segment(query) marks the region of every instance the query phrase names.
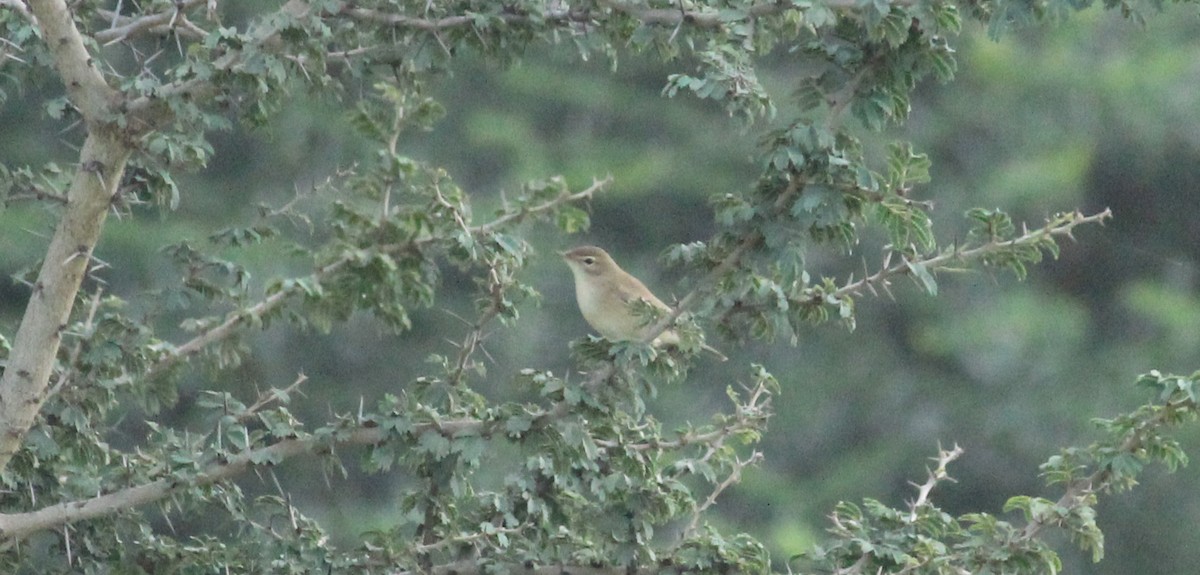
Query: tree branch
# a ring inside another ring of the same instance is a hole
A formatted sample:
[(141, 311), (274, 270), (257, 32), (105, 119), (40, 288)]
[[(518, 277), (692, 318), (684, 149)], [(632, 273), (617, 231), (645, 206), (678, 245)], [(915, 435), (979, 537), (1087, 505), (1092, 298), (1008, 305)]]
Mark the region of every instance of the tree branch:
[(1083, 224), (1100, 223), (1112, 217), (1111, 210), (1107, 208), (1103, 211), (1086, 217), (1078, 211), (1065, 216), (1066, 220), (1059, 225), (1048, 224), (1044, 227), (1031, 231), (1010, 240), (991, 242), (966, 250), (952, 249), (931, 258), (916, 260), (905, 260), (889, 267), (885, 262), (885, 267), (874, 274), (854, 282), (847, 283), (827, 296), (840, 297), (860, 294), (864, 288), (874, 291), (874, 286), (888, 287), (890, 278), (911, 273), (914, 265), (919, 265), (932, 270), (944, 267), (951, 262), (961, 262), (977, 260), (1010, 247), (1034, 243), (1046, 238), (1061, 236), (1071, 237), (1074, 228)]
[[(298, 282), (290, 289), (282, 289), (249, 308), (231, 312), (223, 323), (206, 331), (177, 347), (168, 355), (157, 361), (148, 368), (146, 375), (153, 376), (212, 345), (230, 337), (243, 325), (252, 320), (257, 320), (281, 306), (291, 296), (303, 292), (301, 284), (307, 283), (312, 284), (318, 283), (344, 267), (355, 258), (351, 255), (346, 255), (320, 267), (303, 282)], [(595, 182), (583, 191), (563, 194), (542, 204), (506, 214), (488, 223), (469, 228), (470, 232), (477, 235), (491, 233), (502, 227), (551, 210), (561, 205), (590, 198), (613, 180), (610, 176)], [(435, 238), (421, 238), (409, 242), (380, 246), (380, 250), (389, 253), (395, 253), (432, 243)]]
[[(230, 479), (256, 466), (268, 466), (292, 457), (315, 454), (331, 447), (350, 445), (375, 445), (388, 440), (395, 431), (369, 420), (356, 427), (334, 431), (331, 435), (307, 435), (302, 437), (282, 439), (272, 444), (243, 452), (222, 461), (209, 464), (199, 473), (189, 478), (167, 477), (82, 500), (59, 503), (25, 513), (0, 513), (0, 538), (10, 543), (42, 530), (111, 514), (163, 499), (191, 487), (207, 485)], [(771, 395), (761, 381), (752, 389), (746, 402), (735, 405), (733, 423), (708, 433), (682, 435), (679, 440), (645, 444), (632, 448), (670, 450), (698, 444), (721, 442), (743, 428), (748, 429), (751, 421), (763, 417), (764, 411), (769, 409)], [(484, 420), (472, 418), (457, 418), (416, 423), (405, 434), (415, 437), (432, 430), (448, 438), (468, 436), (486, 437), (503, 432), (506, 422), (502, 420)], [(569, 408), (564, 401), (548, 409), (534, 409), (527, 412), (532, 420), (531, 429), (540, 429), (570, 414)], [(283, 394), (290, 393), (307, 379), (302, 375), (285, 390), (264, 394), (237, 419), (243, 419)], [(740, 462), (743, 467), (758, 459), (754, 455), (751, 460)], [(607, 446), (606, 442), (598, 441), (596, 445)]]
[[(324, 442), (311, 436), (298, 439), (285, 439), (266, 447), (245, 452), (230, 458), (227, 462), (209, 465), (205, 471), (186, 482), (174, 477), (159, 480), (84, 500), (60, 503), (27, 513), (0, 514), (0, 536), (9, 541), (22, 538), (38, 531), (69, 523), (107, 515), (162, 499), (189, 487), (206, 485), (228, 479), (245, 471), (261, 462), (276, 462), (304, 453), (312, 453), (324, 446)], [(345, 445), (378, 443), (386, 437), (386, 431), (381, 428), (360, 428), (335, 441), (335, 444)]]
[[(349, 5), (342, 8), (337, 14), (351, 19), (375, 23), (398, 28), (407, 28), (429, 32), (434, 32), (471, 25), (476, 21), (476, 16), (472, 14), (455, 15), (434, 19), (415, 17)], [(548, 10), (542, 16), (541, 20), (553, 22), (574, 21), (587, 21), (590, 17), (587, 12), (578, 10)], [(529, 23), (533, 20), (528, 14), (505, 13), (493, 16), (509, 24)]]
[(918, 518), (920, 508), (927, 504), (929, 495), (938, 484), (943, 481), (955, 481), (948, 475), (947, 466), (963, 454), (963, 449), (956, 444), (950, 451), (942, 449), (939, 441), (938, 454), (934, 459), (937, 463), (936, 469), (927, 469), (928, 475), (926, 481), (919, 485), (913, 484), (918, 490), (918, 497), (910, 506), (909, 522), (915, 522)]
[(597, 446), (608, 448), (619, 448), (633, 451), (672, 450), (699, 444), (716, 444), (741, 431), (756, 429), (770, 414), (772, 396), (768, 391), (764, 382), (759, 382), (750, 392), (748, 399), (743, 403), (735, 402), (735, 408), (732, 420), (718, 428), (705, 432), (688, 431), (680, 434), (676, 440), (623, 443), (601, 439), (594, 440)]
[(56, 69), (66, 85), (69, 98), (83, 116), (88, 133), (80, 153), (80, 160), (67, 195), (68, 203), (52, 237), (12, 347), (4, 374), (0, 381), (0, 471), (8, 465), (48, 395), (47, 387), (61, 339), (94, 248), (99, 238), (114, 193), (123, 175), (130, 150), (113, 128), (105, 124), (106, 109), (117, 97), (94, 65), (64, 0), (41, 0), (30, 3), (53, 57)]
[[(373, 445), (385, 441), (393, 431), (379, 426), (363, 426), (335, 432), (331, 442), (323, 436), (309, 435), (304, 437), (284, 439), (270, 445), (246, 451), (233, 456), (222, 462), (209, 464), (203, 471), (188, 479), (168, 477), (83, 500), (58, 503), (31, 512), (0, 514), (0, 538), (9, 541), (19, 539), (41, 530), (52, 528), (68, 523), (100, 517), (163, 499), (190, 487), (208, 485), (232, 478), (256, 466), (274, 464), (295, 456), (316, 453), (331, 446), (350, 445)], [(503, 422), (486, 421), (475, 419), (463, 418), (415, 424), (408, 433), (414, 436), (432, 430), (449, 437), (468, 435), (486, 435), (503, 426)], [(533, 417), (544, 425), (551, 412), (539, 411)]]
[(697, 506), (693, 512), (692, 517), (684, 531), (685, 536), (695, 533), (699, 525), (701, 515), (715, 504), (717, 500), (726, 489), (740, 481), (743, 469), (762, 461), (764, 454), (760, 451), (755, 451), (745, 460), (735, 459), (732, 469), (727, 477), (716, 486), (701, 505)]
[(64, 0), (30, 0), (30, 7), (40, 26), (43, 40), (48, 46), (53, 57), (56, 70), (66, 87), (69, 99), (79, 111), (85, 122), (89, 124), (89, 131), (94, 131), (97, 124), (103, 121), (110, 104), (116, 100), (118, 95), (106, 82), (101, 72), (95, 67), (92, 58), (85, 45), (83, 36), (75, 25), (71, 11)]
[[(17, 334), (0, 389), (0, 463), (6, 464), (20, 447), (20, 439), (29, 428), (46, 397), (46, 389), (55, 353), (75, 296), (109, 204), (104, 187), (96, 185), (102, 179), (114, 190), (117, 182), (113, 174), (79, 170), (72, 188), (68, 210), (50, 247), (25, 318)], [(103, 515), (165, 497), (185, 486), (174, 479), (165, 479), (83, 501), (58, 504), (32, 513), (0, 515), (0, 537), (15, 539), (41, 529)], [(288, 297), (298, 292), (298, 288), (274, 293), (250, 308), (233, 313), (221, 324), (191, 339), (149, 367), (145, 375), (154, 375), (209, 346), (233, 335), (248, 320), (259, 318), (282, 305)], [(242, 455), (224, 464), (211, 466), (194, 481), (204, 485), (231, 477), (247, 469), (253, 461), (272, 461), (311, 451), (317, 446), (314, 438), (286, 440)], [(572, 202), (588, 199), (612, 181), (609, 176), (576, 193), (567, 192), (543, 203), (514, 211), (468, 230), (475, 234), (485, 234)], [(423, 426), (444, 434), (479, 433), (490, 424), (476, 419), (440, 421)], [(129, 151), (115, 142), (95, 143), (96, 136), (89, 136), (81, 156), (88, 159), (102, 152), (120, 152), (119, 165), (122, 170)], [(363, 429), (354, 431), (343, 443), (368, 444), (383, 440), (382, 431)], [(320, 281), (352, 261), (346, 256), (320, 267), (309, 279)], [(553, 410), (534, 413), (537, 427), (568, 413), (562, 405)], [(380, 248), (393, 251), (434, 242), (432, 237)], [(93, 202), (74, 201), (82, 194), (76, 189), (86, 189)], [(89, 232), (86, 242), (78, 239), (80, 230)], [(89, 211), (84, 217), (73, 214), (85, 208)], [(33, 345), (51, 339), (55, 345)], [(51, 303), (57, 305), (52, 312), (45, 308)], [(80, 220), (87, 226), (79, 229)]]
[[(1142, 450), (1147, 434), (1168, 423), (1172, 417), (1176, 417), (1179, 410), (1195, 412), (1198, 408), (1197, 402), (1189, 399), (1172, 403), (1168, 402), (1159, 411), (1132, 430), (1116, 449), (1118, 453), (1135, 455)], [(1107, 489), (1113, 476), (1113, 469), (1105, 464), (1085, 478), (1071, 482), (1060, 498), (1055, 503), (1056, 507), (1072, 511), (1082, 506), (1085, 497), (1090, 494)], [(1030, 540), (1037, 536), (1045, 527), (1052, 526), (1056, 523), (1042, 517), (1032, 517), (1018, 537), (1022, 540)]]
[(481, 345), (486, 336), (483, 331), (485, 326), (500, 314), (506, 294), (505, 290), (508, 284), (500, 277), (502, 272), (497, 269), (496, 262), (489, 262), (487, 291), (488, 295), (487, 305), (479, 314), (474, 323), (464, 322), (468, 323), (469, 329), (466, 335), (460, 343), (454, 344), (460, 349), (453, 371), (449, 374), (448, 380), (451, 384), (457, 386), (462, 384), (464, 375), (468, 369), (479, 365), (471, 359), (477, 349), (481, 349)]
[[(598, 0), (596, 4), (613, 12), (633, 18), (645, 25), (660, 26), (676, 26), (684, 23), (699, 28), (715, 28), (728, 23), (716, 9), (706, 10), (671, 8), (650, 8), (637, 3), (612, 0)], [(455, 28), (474, 25), (477, 19), (475, 14), (461, 14), (432, 19), (392, 13), (349, 5), (336, 14), (354, 19), (372, 22), (394, 27), (418, 30), (432, 33)], [(537, 15), (513, 12), (488, 15), (510, 25), (540, 22), (570, 23), (587, 23), (593, 21), (599, 13), (587, 7), (575, 7), (570, 9), (548, 10)], [(745, 18), (752, 19), (790, 11), (803, 9), (792, 1), (781, 0), (753, 5), (745, 10)], [(832, 9), (845, 10), (860, 8), (854, 0), (831, 0), (823, 3)]]
[[(362, 426), (335, 432), (332, 441), (315, 435), (284, 439), (270, 445), (246, 451), (221, 462), (209, 464), (203, 471), (190, 478), (167, 477), (87, 499), (59, 503), (26, 513), (0, 513), (0, 539), (10, 543), (42, 530), (54, 528), (68, 523), (101, 517), (163, 499), (191, 487), (208, 485), (233, 478), (256, 466), (276, 464), (291, 457), (317, 453), (331, 446), (360, 445), (375, 445), (387, 440), (393, 431), (380, 426)], [(504, 421), (488, 421), (470, 418), (462, 418), (414, 424), (406, 433), (416, 436), (428, 431), (435, 431), (447, 437), (472, 436), (486, 436), (504, 428)], [(567, 414), (560, 403), (555, 409), (531, 412), (534, 428), (543, 427)], [(299, 379), (292, 387), (304, 381)]]
[(175, 24), (181, 20), (185, 11), (197, 6), (204, 4), (206, 0), (176, 0), (170, 10), (133, 17), (122, 16), (107, 10), (98, 10), (98, 15), (113, 22), (113, 26), (107, 29), (99, 31), (94, 34), (96, 41), (106, 46), (127, 40), (145, 32), (161, 32), (166, 30), (173, 29)]

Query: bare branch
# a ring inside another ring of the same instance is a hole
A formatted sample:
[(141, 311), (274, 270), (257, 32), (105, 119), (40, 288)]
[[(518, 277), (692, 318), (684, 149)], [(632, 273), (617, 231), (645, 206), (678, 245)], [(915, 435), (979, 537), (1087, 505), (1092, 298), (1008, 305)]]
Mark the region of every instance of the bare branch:
[(65, 205), (69, 202), (66, 196), (52, 192), (49, 192), (38, 189), (25, 193), (19, 193), (11, 194), (4, 199), (6, 204), (11, 202), (24, 200), (41, 201), (50, 201), (61, 205)]
[(731, 472), (721, 483), (716, 486), (703, 503), (696, 508), (688, 525), (684, 531), (685, 535), (694, 533), (698, 527), (701, 515), (715, 504), (720, 495), (728, 488), (741, 481), (741, 475), (744, 468), (762, 461), (764, 455), (759, 451), (754, 451), (750, 457), (745, 460), (735, 459)]
[(134, 17), (123, 16), (109, 10), (101, 10), (97, 12), (99, 16), (113, 22), (113, 26), (108, 29), (97, 32), (94, 36), (99, 43), (106, 45), (118, 43), (148, 32), (158, 34), (174, 29), (176, 24), (180, 23), (182, 12), (205, 3), (205, 0), (181, 0), (174, 3), (173, 8), (166, 11)]
[(919, 509), (928, 503), (928, 496), (941, 481), (955, 481), (947, 474), (947, 467), (949, 463), (955, 460), (963, 454), (963, 449), (956, 444), (953, 449), (948, 451), (941, 448), (939, 443), (938, 454), (934, 459), (937, 463), (936, 469), (928, 470), (927, 480), (918, 486), (918, 497), (911, 505), (909, 521), (913, 522), (917, 521)]

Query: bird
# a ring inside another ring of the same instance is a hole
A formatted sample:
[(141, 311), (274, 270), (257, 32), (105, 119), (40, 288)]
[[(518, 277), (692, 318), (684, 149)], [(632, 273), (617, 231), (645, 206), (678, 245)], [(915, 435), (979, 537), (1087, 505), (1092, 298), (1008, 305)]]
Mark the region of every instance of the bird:
[[(658, 298), (638, 279), (621, 268), (605, 250), (595, 246), (585, 245), (559, 253), (572, 271), (577, 303), (586, 322), (602, 336), (613, 341), (644, 341), (651, 327), (644, 318), (634, 313), (631, 303), (640, 299), (666, 313), (671, 313), (671, 308)], [(680, 339), (675, 329), (667, 329), (657, 336), (653, 343), (657, 345), (678, 346)], [(700, 344), (703, 349), (713, 354), (722, 362), (728, 359), (722, 353), (706, 344)]]

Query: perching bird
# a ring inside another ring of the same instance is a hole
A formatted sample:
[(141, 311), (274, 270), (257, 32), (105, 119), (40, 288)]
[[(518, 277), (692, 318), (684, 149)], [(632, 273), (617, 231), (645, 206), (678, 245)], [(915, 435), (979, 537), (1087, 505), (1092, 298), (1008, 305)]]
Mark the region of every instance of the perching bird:
[[(578, 306), (587, 323), (604, 337), (613, 341), (644, 340), (651, 325), (645, 324), (645, 318), (635, 314), (630, 304), (639, 298), (668, 314), (671, 309), (651, 292), (641, 281), (619, 267), (607, 252), (595, 246), (581, 246), (565, 252), (559, 252), (573, 273)], [(672, 329), (668, 329), (655, 338), (654, 343), (672, 346), (679, 345), (679, 335)], [(727, 359), (722, 353), (703, 343), (702, 348), (714, 354), (723, 362)]]

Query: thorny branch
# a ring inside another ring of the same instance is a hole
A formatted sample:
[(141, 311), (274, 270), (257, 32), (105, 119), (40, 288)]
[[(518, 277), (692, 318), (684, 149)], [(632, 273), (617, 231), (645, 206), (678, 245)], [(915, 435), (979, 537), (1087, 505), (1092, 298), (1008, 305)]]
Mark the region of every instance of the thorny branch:
[(927, 469), (928, 476), (925, 482), (919, 485), (913, 483), (912, 485), (918, 488), (918, 498), (911, 503), (909, 521), (914, 523), (917, 519), (919, 510), (928, 503), (928, 498), (933, 489), (942, 481), (955, 481), (948, 475), (947, 466), (963, 454), (963, 449), (956, 444), (950, 451), (938, 446), (938, 455), (933, 458), (938, 464), (934, 469)]
[[(918, 519), (920, 509), (929, 503), (928, 496), (937, 485), (944, 481), (952, 481), (947, 472), (947, 466), (963, 454), (963, 449), (956, 444), (951, 450), (945, 450), (939, 444), (937, 457), (931, 458), (938, 463), (935, 469), (927, 470), (928, 475), (926, 481), (919, 485), (912, 483), (918, 490), (918, 498), (910, 504), (909, 524), (915, 523)], [(843, 568), (836, 569), (833, 573), (837, 575), (863, 575), (865, 569), (875, 555), (875, 551), (864, 550), (855, 562)], [(829, 517), (837, 531), (848, 532), (852, 530), (843, 523), (836, 512)], [(916, 571), (926, 564), (925, 562), (915, 562), (894, 573), (901, 575)], [(969, 575), (964, 571), (959, 570), (960, 575)]]
[[(291, 289), (283, 289), (272, 294), (253, 306), (230, 313), (224, 322), (200, 334), (175, 348), (172, 352), (151, 365), (147, 371), (147, 376), (158, 374), (182, 360), (196, 354), (214, 344), (230, 337), (243, 325), (252, 320), (256, 320), (280, 307), (288, 298), (301, 292), (301, 286), (297, 285)], [(514, 222), (549, 211), (561, 205), (588, 199), (611, 182), (611, 176), (604, 179), (594, 181), (592, 185), (581, 191), (572, 193), (568, 192), (542, 204), (503, 215), (490, 222), (469, 229), (473, 235), (486, 235)], [(307, 283), (318, 283), (354, 261), (354, 254), (347, 254), (317, 268), (315, 272), (306, 278)], [(378, 249), (386, 253), (395, 253), (432, 243), (436, 238), (417, 238), (407, 243), (382, 245)]]
[(108, 10), (99, 10), (97, 14), (113, 23), (110, 28), (97, 32), (94, 36), (97, 41), (103, 45), (109, 45), (121, 42), (145, 33), (151, 33), (160, 34), (168, 30), (175, 30), (179, 32), (179, 26), (184, 26), (194, 37), (198, 32), (185, 25), (188, 21), (184, 12), (194, 7), (204, 4), (205, 0), (179, 0), (174, 2), (171, 9), (160, 12), (133, 17), (124, 16)]
[[(80, 501), (62, 503), (28, 513), (0, 514), (0, 537), (10, 542), (37, 531), (70, 522), (93, 518), (161, 499), (189, 485), (205, 485), (231, 478), (262, 461), (278, 460), (321, 449), (325, 442), (314, 437), (285, 439), (265, 447), (245, 452), (222, 463), (214, 463), (188, 483), (169, 477), (138, 486)], [(237, 329), (252, 319), (259, 318), (283, 304), (297, 289), (277, 291), (250, 308), (231, 313), (224, 322), (184, 343), (149, 367), (145, 375), (152, 376), (216, 343), (233, 335)], [(472, 234), (483, 235), (494, 232), (505, 226), (549, 211), (563, 204), (589, 199), (612, 180), (607, 177), (578, 192), (566, 192), (541, 204), (525, 207), (469, 229)], [(431, 429), (450, 437), (462, 434), (486, 434), (501, 424), (466, 418), (432, 422), (418, 425), (416, 430)], [(335, 440), (335, 444), (375, 444), (387, 438), (384, 429), (363, 427), (346, 431)], [(298, 387), (307, 379), (302, 374), (291, 386), (277, 393), (265, 394), (238, 416), (239, 420), (250, 417), (265, 406)], [(319, 282), (349, 263), (352, 258), (346, 256), (318, 268), (309, 278)], [(391, 252), (433, 242), (433, 238), (422, 238), (409, 243), (384, 246), (379, 249)], [(538, 411), (530, 414), (544, 425), (555, 415), (547, 411)], [(495, 315), (483, 314), (488, 321)]]
[(858, 281), (851, 281), (826, 296), (838, 297), (861, 294), (864, 288), (877, 295), (876, 285), (887, 291), (892, 277), (906, 275), (912, 272), (914, 266), (922, 266), (932, 270), (944, 267), (950, 263), (974, 261), (1015, 246), (1036, 244), (1044, 239), (1061, 236), (1072, 237), (1074, 228), (1082, 224), (1100, 223), (1112, 217), (1111, 209), (1106, 209), (1102, 212), (1088, 216), (1078, 212), (1064, 215), (1061, 222), (1051, 222), (1041, 228), (1027, 232), (1020, 236), (1009, 240), (990, 242), (977, 247), (963, 250), (956, 247), (935, 256), (924, 259), (905, 259), (896, 265), (890, 265), (891, 251), (881, 270)]
[[(331, 447), (346, 445), (375, 445), (387, 440), (393, 431), (381, 426), (360, 425), (335, 431), (331, 437), (312, 435), (282, 439), (272, 444), (221, 458), (214, 457), (202, 472), (185, 479), (168, 475), (146, 483), (81, 500), (58, 503), (31, 512), (0, 514), (0, 548), (35, 532), (69, 523), (103, 516), (163, 499), (190, 487), (208, 485), (233, 478), (263, 462), (279, 461), (300, 455), (324, 452)], [(427, 431), (435, 431), (449, 438), (465, 436), (487, 436), (504, 431), (505, 420), (483, 420), (472, 418), (458, 418), (417, 423), (407, 432), (415, 437)], [(664, 450), (678, 449), (701, 442), (719, 442), (737, 431), (733, 427), (710, 434), (696, 435), (692, 440), (660, 443), (653, 448)], [(749, 406), (768, 407), (770, 395), (761, 383), (752, 391), (747, 403), (737, 406), (735, 420), (754, 417)], [(240, 421), (307, 381), (302, 374), (286, 389), (265, 393), (244, 412), (237, 415)], [(537, 427), (542, 427), (568, 413), (561, 403), (553, 409), (529, 412)], [(750, 459), (740, 463), (741, 467), (754, 463), (758, 456), (752, 455)], [(723, 490), (734, 482), (735, 478), (717, 488)], [(153, 473), (166, 473), (166, 468), (159, 468)]]
[(59, 374), (58, 380), (47, 392), (48, 396), (54, 396), (67, 386), (71, 381), (85, 341), (93, 335), (95, 327), (94, 320), (100, 305), (103, 288), (98, 288), (93, 294), (87, 315), (81, 329), (80, 333), (76, 334), (79, 338), (71, 351), (63, 373)]
[(600, 447), (611, 448), (619, 447), (624, 450), (641, 451), (656, 451), (673, 450), (693, 445), (701, 444), (712, 445), (740, 432), (759, 428), (764, 420), (771, 415), (771, 395), (763, 382), (759, 382), (750, 392), (749, 396), (744, 402), (736, 404), (734, 416), (726, 421), (721, 427), (705, 432), (688, 431), (682, 434), (675, 440), (619, 443), (611, 440), (596, 439), (595, 443)]
[(743, 469), (762, 461), (764, 454), (760, 451), (754, 451), (747, 460), (735, 459), (730, 472), (726, 479), (716, 486), (701, 505), (697, 506), (693, 511), (692, 517), (684, 531), (684, 537), (696, 533), (702, 514), (715, 504), (720, 495), (729, 487), (740, 482)]
[[(1147, 434), (1151, 431), (1165, 425), (1181, 411), (1195, 413), (1199, 407), (1194, 399), (1186, 399), (1166, 403), (1152, 416), (1133, 429), (1116, 450), (1118, 453), (1135, 454), (1142, 450)], [(1070, 483), (1064, 493), (1055, 503), (1055, 507), (1073, 510), (1084, 504), (1086, 498), (1090, 495), (1108, 488), (1114, 472), (1111, 466), (1106, 465), (1100, 467), (1088, 476)], [(1037, 536), (1041, 530), (1055, 524), (1045, 518), (1033, 517), (1019, 536), (1021, 540), (1030, 540)]]
[(471, 359), (477, 349), (481, 349), (481, 344), (486, 336), (483, 331), (486, 325), (499, 315), (502, 309), (506, 284), (499, 275), (503, 272), (497, 269), (497, 262), (490, 262), (487, 279), (488, 295), (488, 302), (473, 324), (469, 324), (469, 329), (462, 342), (455, 344), (459, 350), (454, 370), (449, 374), (448, 381), (453, 385), (459, 385), (466, 370), (476, 365)]

